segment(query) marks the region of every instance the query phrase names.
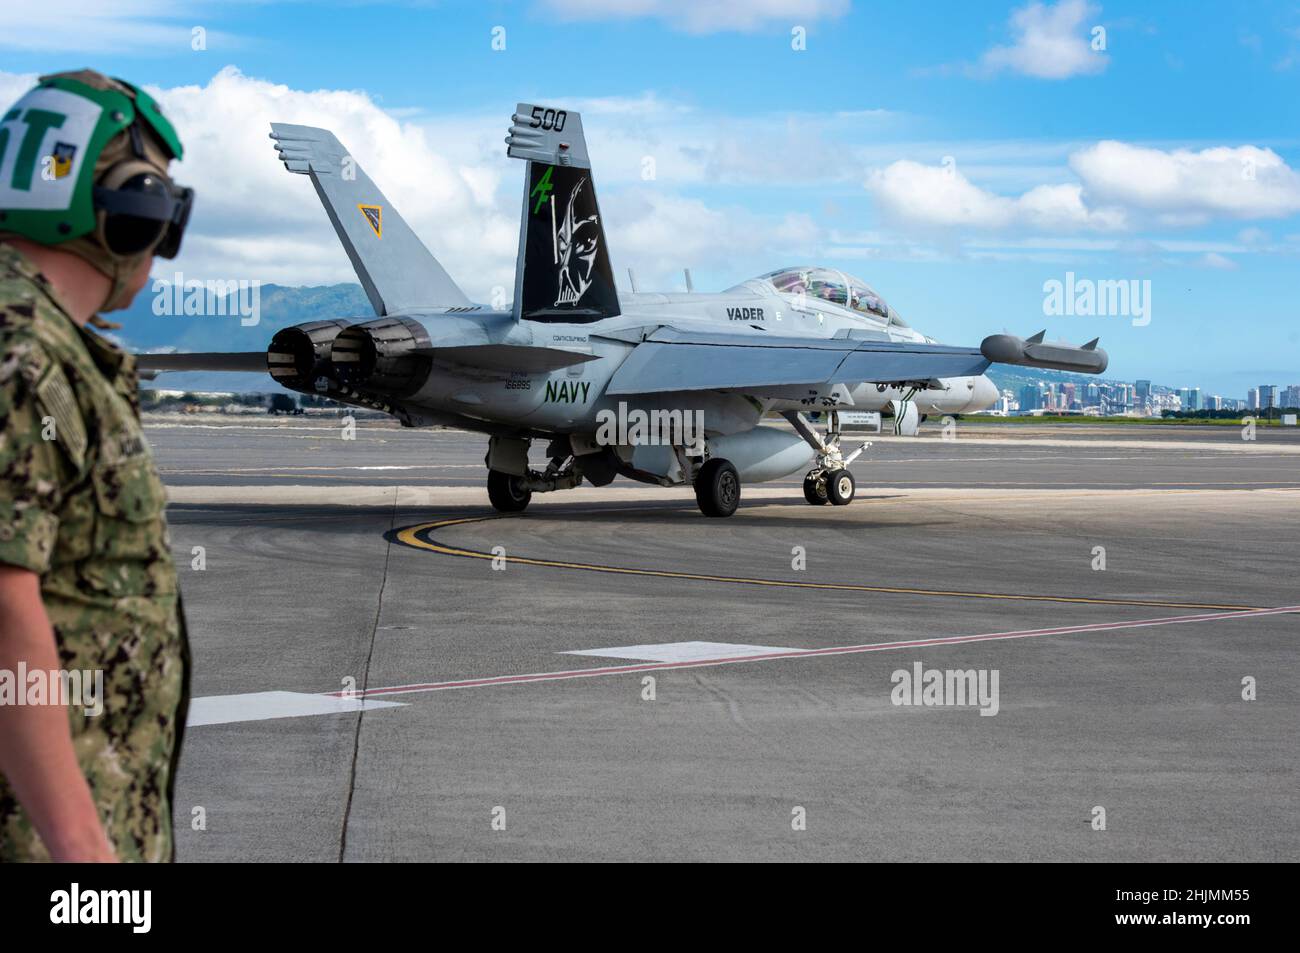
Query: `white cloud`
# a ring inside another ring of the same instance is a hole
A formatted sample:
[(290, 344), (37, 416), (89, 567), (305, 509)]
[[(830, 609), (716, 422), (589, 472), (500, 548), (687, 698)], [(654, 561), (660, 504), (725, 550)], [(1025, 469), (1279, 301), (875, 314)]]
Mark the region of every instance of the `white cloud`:
[(1067, 162), (1078, 182), (1037, 185), (1017, 195), (1002, 195), (971, 181), (957, 165), (933, 166), (902, 159), (872, 173), (865, 184), (882, 212), (897, 225), (922, 229), (1037, 231), (1045, 232), (1132, 231), (1147, 226), (1190, 228), (1221, 220), (1284, 218), (1300, 212), (1300, 175), (1271, 150), (1249, 145), (1167, 150), (1107, 140), (1074, 151)]
[(37, 74), (16, 74), (0, 72), (0, 109), (5, 109), (37, 84), (38, 78)]
[(1194, 264), (1199, 267), (1217, 270), (1236, 270), (1238, 266), (1236, 262), (1217, 252), (1209, 252), (1195, 260)]
[(675, 29), (697, 34), (730, 31), (749, 32), (774, 23), (790, 27), (843, 16), (849, 10), (849, 0), (746, 0), (742, 4), (731, 0), (543, 0), (542, 7), (567, 20), (600, 20), (650, 18), (663, 20)]
[(1113, 207), (1090, 209), (1084, 204), (1081, 186), (1074, 184), (1039, 185), (1016, 197), (998, 195), (972, 183), (956, 166), (929, 166), (908, 160), (901, 160), (872, 173), (866, 185), (881, 210), (889, 219), (901, 225), (934, 228), (1003, 229), (1017, 228), (1049, 231), (1116, 230), (1125, 227), (1123, 211)]
[[(818, 255), (921, 258), (980, 253), (979, 240), (999, 242), (998, 253), (1058, 252), (1046, 240), (1133, 239), (1155, 227), (1173, 230), (1219, 219), (1282, 217), (1300, 211), (1298, 176), (1272, 151), (1251, 146), (1171, 150), (1124, 144), (1043, 141), (903, 142), (889, 134), (900, 117), (877, 110), (840, 114), (723, 116), (649, 94), (598, 99), (550, 97), (584, 111), (613, 258), (621, 276), (632, 265), (642, 288), (680, 285), (680, 268), (691, 267), (701, 288)], [(157, 273), (168, 278), (178, 266), (191, 278), (248, 278), (293, 285), (355, 281), (355, 276), (307, 178), (285, 173), (267, 137), (271, 120), (330, 127), (472, 298), (490, 301), (494, 287), (513, 287), (522, 165), (507, 158), (502, 141), (510, 107), (438, 116), (381, 108), (364, 91), (292, 89), (225, 68), (204, 85), (151, 89), (177, 124), (187, 149), (175, 177), (198, 190), (196, 209), (180, 260), (158, 263)], [(1159, 246), (1185, 258), (1214, 251), (1236, 255), (1272, 253), (1274, 244), (1243, 234), (1237, 247), (1177, 249), (1162, 239)], [(35, 78), (0, 72), (0, 104), (15, 100)], [(869, 241), (836, 237), (835, 228), (874, 230), (881, 238)], [(866, 185), (879, 216), (863, 215), (862, 170), (871, 168)], [(962, 157), (952, 171), (932, 161), (945, 153)], [(654, 179), (643, 178), (647, 155), (655, 160)], [(1247, 159), (1254, 179), (1238, 175)]]
[(278, 160), (269, 136), (269, 123), (277, 121), (330, 128), (440, 260), (465, 282), (470, 293), (486, 298), (494, 285), (511, 286), (517, 229), (514, 218), (496, 205), (496, 184), (503, 169), (487, 162), (453, 162), (427, 132), (416, 124), (400, 122), (380, 108), (364, 92), (333, 90), (304, 91), (247, 77), (231, 66), (220, 71), (205, 85), (151, 90), (175, 124), (186, 148), (184, 160), (173, 168), (178, 181), (197, 188), (195, 210), (182, 254), (175, 263), (159, 262), (158, 272), (168, 276), (176, 266), (196, 276), (245, 277), (280, 283), (325, 283), (354, 280), (352, 269), (306, 176), (289, 175)]
[(822, 232), (809, 215), (792, 213), (777, 221), (766, 221), (743, 208), (712, 208), (701, 201), (646, 187), (627, 191), (602, 204), (607, 214), (612, 260), (622, 279), (629, 265), (636, 270), (641, 291), (650, 287), (643, 279), (652, 275), (678, 282), (683, 268), (744, 275), (749, 261), (760, 260), (770, 262), (770, 269), (808, 258), (809, 250), (820, 245)]
[[(513, 288), (523, 165), (506, 157), (503, 142), (509, 112), (440, 116), (437, 122), (400, 119), (358, 90), (301, 90), (253, 78), (227, 66), (204, 85), (149, 89), (178, 128), (186, 155), (172, 170), (177, 181), (197, 189), (195, 208), (180, 257), (156, 263), (155, 275), (169, 280), (178, 269), (189, 278), (251, 279), (289, 285), (355, 282), (354, 272), (307, 177), (286, 173), (268, 136), (272, 120), (330, 128), (472, 299), (490, 301), (495, 287)], [(565, 99), (590, 117), (588, 128), (613, 259), (622, 274), (634, 266), (642, 288), (680, 285), (682, 267), (693, 267), (698, 282), (711, 272), (723, 281), (812, 255), (819, 234), (810, 217), (769, 207), (758, 213), (681, 196), (678, 191), (710, 176), (764, 178), (761, 169), (732, 169), (718, 146), (730, 133), (716, 130), (712, 141), (706, 133), (710, 120), (676, 104), (647, 96), (616, 100)], [(35, 76), (0, 73), (0, 105), (14, 101), (34, 83)], [(658, 157), (656, 180), (641, 178), (642, 158), (649, 153)], [(652, 117), (634, 136), (636, 115)]]
[(981, 70), (989, 73), (1009, 70), (1036, 78), (1063, 79), (1079, 75), (1099, 73), (1106, 68), (1109, 59), (1104, 52), (1092, 50), (1091, 28), (1101, 8), (1082, 0), (1060, 0), (1055, 5), (1033, 2), (1013, 12), (1009, 21), (1014, 39), (1010, 45), (994, 47), (986, 52), (980, 62)]
[(1157, 214), (1163, 223), (1189, 225), (1199, 224), (1214, 218), (1283, 218), (1300, 211), (1300, 176), (1270, 149), (1247, 145), (1235, 147), (1220, 146), (1195, 151), (1180, 149), (1169, 151), (1106, 140), (1073, 154), (1069, 164), (1084, 184), (1089, 200), (1119, 204)]

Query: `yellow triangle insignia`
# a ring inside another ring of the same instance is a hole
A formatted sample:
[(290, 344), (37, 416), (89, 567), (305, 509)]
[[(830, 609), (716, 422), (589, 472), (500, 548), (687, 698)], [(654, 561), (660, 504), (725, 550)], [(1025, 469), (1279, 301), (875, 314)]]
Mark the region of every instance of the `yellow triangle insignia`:
[(382, 206), (358, 204), (358, 207), (375, 233), (377, 237), (382, 239)]

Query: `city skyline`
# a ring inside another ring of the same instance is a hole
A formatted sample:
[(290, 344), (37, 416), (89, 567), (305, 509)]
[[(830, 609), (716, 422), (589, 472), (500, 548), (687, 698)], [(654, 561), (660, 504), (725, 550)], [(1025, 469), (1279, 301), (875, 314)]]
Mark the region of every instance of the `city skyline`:
[[(1002, 412), (1024, 413), (1036, 410), (1076, 413), (1096, 410), (1100, 416), (1160, 416), (1164, 411), (1281, 410), (1300, 409), (1300, 384), (1282, 385), (1271, 384), (1249, 389), (1245, 398), (1206, 393), (1200, 387), (1178, 387), (1154, 383), (1148, 379), (1138, 379), (1132, 382), (1109, 379), (1050, 380), (1039, 378), (1018, 387), (1000, 387), (1002, 398), (997, 409)], [(1008, 406), (1012, 401), (1019, 406)]]

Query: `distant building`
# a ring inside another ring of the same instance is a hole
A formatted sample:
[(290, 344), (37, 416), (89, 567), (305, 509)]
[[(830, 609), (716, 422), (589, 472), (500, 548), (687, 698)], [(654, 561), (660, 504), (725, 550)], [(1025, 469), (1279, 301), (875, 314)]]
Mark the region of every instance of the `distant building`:
[(1258, 389), (1258, 403), (1257, 405), (1259, 409), (1269, 409), (1277, 407), (1277, 389), (1275, 385), (1261, 385)]
[(1141, 414), (1146, 414), (1150, 412), (1152, 401), (1152, 395), (1151, 382), (1148, 380), (1138, 380), (1135, 384), (1135, 391), (1133, 404), (1136, 411)]
[(1281, 406), (1287, 408), (1300, 408), (1300, 385), (1292, 385), (1285, 388), (1281, 401)]
[(1258, 388), (1250, 388), (1247, 393), (1246, 405), (1248, 409), (1257, 409), (1260, 407), (1259, 392)]
[(1044, 407), (1042, 389), (1041, 385), (1035, 384), (1031, 384), (1023, 387), (1020, 392), (1019, 404), (1021, 412), (1030, 411), (1040, 409)]

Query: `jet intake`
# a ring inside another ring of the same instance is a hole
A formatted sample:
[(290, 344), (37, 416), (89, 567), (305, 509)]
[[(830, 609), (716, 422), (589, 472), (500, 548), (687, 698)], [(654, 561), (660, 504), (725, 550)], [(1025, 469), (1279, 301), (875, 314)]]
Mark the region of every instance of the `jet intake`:
[(1045, 332), (1041, 331), (1029, 339), (1022, 339), (1014, 335), (1004, 334), (992, 335), (984, 339), (980, 349), (983, 356), (992, 362), (1005, 364), (1062, 370), (1090, 374), (1101, 374), (1106, 370), (1108, 363), (1108, 354), (1097, 346), (1098, 339), (1094, 339), (1081, 347), (1044, 343)]
[(427, 331), (419, 322), (409, 318), (389, 317), (350, 326), (337, 335), (331, 347), (330, 358), (334, 371), (342, 382), (354, 388), (397, 396), (407, 396), (415, 392), (427, 379), (430, 362), (429, 357), (412, 352), (429, 347), (430, 341)]
[(351, 323), (343, 319), (309, 322), (281, 329), (273, 337), (267, 353), (267, 363), (270, 374), (279, 383), (288, 388), (303, 391), (311, 391), (317, 378), (329, 371), (328, 363), (333, 339)]

